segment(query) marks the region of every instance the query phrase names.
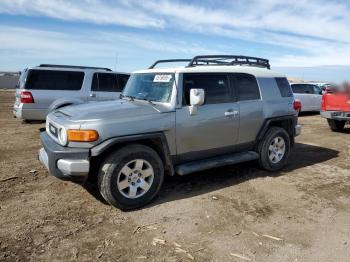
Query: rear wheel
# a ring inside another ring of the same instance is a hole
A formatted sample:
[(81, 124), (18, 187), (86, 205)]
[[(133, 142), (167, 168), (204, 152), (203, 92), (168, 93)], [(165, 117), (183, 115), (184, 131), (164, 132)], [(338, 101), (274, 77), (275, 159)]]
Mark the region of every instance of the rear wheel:
[(332, 131), (334, 132), (338, 132), (343, 130), (345, 125), (345, 121), (336, 120), (332, 119), (327, 119), (328, 124)]
[(273, 127), (268, 130), (258, 147), (259, 159), (259, 163), (262, 168), (269, 171), (276, 171), (284, 167), (287, 162), (290, 150), (290, 138), (288, 134), (285, 129), (277, 127)]
[(133, 144), (124, 147), (111, 154), (102, 164), (98, 176), (98, 185), (101, 194), (106, 201), (112, 205), (123, 210), (134, 209), (145, 205), (153, 199), (159, 191), (163, 182), (164, 176), (164, 170), (162, 161), (156, 152), (151, 148), (137, 144)]

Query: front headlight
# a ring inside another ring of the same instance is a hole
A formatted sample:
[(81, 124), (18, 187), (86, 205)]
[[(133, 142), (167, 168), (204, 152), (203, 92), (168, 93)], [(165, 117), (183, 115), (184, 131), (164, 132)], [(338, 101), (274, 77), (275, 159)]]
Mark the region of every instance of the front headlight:
[(66, 145), (68, 140), (67, 139), (67, 130), (66, 132), (65, 128), (61, 127), (63, 128), (59, 128), (58, 133), (58, 139), (60, 144), (64, 146)]

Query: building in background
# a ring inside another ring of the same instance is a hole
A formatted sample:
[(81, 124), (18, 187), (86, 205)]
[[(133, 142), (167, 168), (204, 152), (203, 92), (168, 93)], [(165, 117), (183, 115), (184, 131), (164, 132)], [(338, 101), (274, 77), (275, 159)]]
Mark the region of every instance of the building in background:
[(0, 89), (15, 89), (19, 79), (20, 73), (18, 72), (0, 72)]

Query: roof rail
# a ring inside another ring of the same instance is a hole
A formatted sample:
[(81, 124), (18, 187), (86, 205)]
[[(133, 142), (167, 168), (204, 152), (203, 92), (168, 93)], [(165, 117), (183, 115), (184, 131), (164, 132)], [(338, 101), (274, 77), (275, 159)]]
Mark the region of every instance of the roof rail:
[(268, 59), (259, 58), (255, 57), (244, 56), (228, 55), (204, 55), (202, 56), (195, 56), (190, 62), (187, 66), (188, 67), (214, 65), (212, 66), (224, 65), (228, 66), (233, 65), (243, 65), (259, 67), (270, 69), (271, 68)]
[(149, 68), (149, 69), (153, 69), (157, 64), (164, 63), (179, 62), (191, 62), (191, 59), (169, 59), (167, 60), (158, 60), (152, 64)]
[(63, 68), (67, 68), (84, 69), (98, 69), (108, 71), (112, 71), (111, 69), (107, 68), (94, 67), (82, 66), (63, 65), (47, 64), (40, 64), (39, 67), (50, 67)]

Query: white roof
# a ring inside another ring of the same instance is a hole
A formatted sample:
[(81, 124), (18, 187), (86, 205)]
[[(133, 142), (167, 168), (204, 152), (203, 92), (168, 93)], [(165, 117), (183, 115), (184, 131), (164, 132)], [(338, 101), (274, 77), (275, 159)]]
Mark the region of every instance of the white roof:
[(140, 70), (132, 73), (245, 73), (253, 75), (256, 77), (285, 77), (285, 75), (278, 73), (268, 69), (250, 66), (196, 66), (192, 67), (186, 67), (164, 68), (159, 68)]

